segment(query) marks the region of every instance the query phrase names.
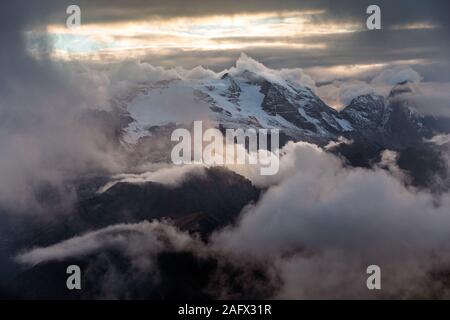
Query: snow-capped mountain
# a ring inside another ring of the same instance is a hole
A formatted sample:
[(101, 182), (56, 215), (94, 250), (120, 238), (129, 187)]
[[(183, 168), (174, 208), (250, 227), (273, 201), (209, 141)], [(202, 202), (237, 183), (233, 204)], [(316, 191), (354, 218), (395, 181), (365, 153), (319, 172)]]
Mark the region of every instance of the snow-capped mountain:
[(139, 94), (124, 104), (133, 121), (125, 128), (124, 140), (129, 143), (136, 143), (139, 139), (150, 135), (150, 128), (171, 123), (188, 123), (195, 120), (202, 120), (210, 122), (217, 127), (230, 128), (274, 128), (279, 129), (287, 136), (294, 140), (303, 140), (323, 143), (336, 138), (346, 132), (354, 130), (351, 124), (334, 109), (328, 106), (310, 89), (287, 80), (283, 81), (271, 81), (262, 76), (247, 70), (241, 73), (233, 75), (227, 73), (218, 79), (204, 81), (190, 82), (178, 79), (162, 82), (149, 86), (142, 85), (138, 90)]
[(364, 95), (354, 98), (348, 106), (339, 111), (327, 105), (308, 87), (286, 79), (272, 77), (247, 70), (225, 74), (218, 78), (192, 81), (177, 79), (150, 84), (140, 84), (132, 94), (121, 100), (119, 104), (130, 117), (124, 130), (123, 139), (128, 145), (134, 145), (143, 139), (162, 133), (166, 135), (176, 126), (187, 126), (195, 120), (202, 120), (217, 128), (256, 128), (279, 129), (286, 140), (303, 140), (323, 145), (336, 140), (341, 136), (355, 140), (361, 139), (387, 147), (393, 148), (410, 145), (429, 137), (434, 131), (422, 115), (418, 114), (403, 97), (414, 90), (408, 83), (400, 83), (392, 88), (391, 93), (386, 97), (373, 94)]
[(413, 145), (437, 133), (440, 130), (434, 124), (435, 118), (425, 116), (417, 112), (414, 106), (408, 98), (408, 94), (413, 94), (415, 89), (411, 83), (403, 82), (394, 86), (386, 98), (375, 94), (363, 95), (353, 99), (349, 105), (342, 110), (341, 114), (352, 126), (356, 130), (352, 133), (357, 137), (361, 137), (377, 143), (387, 148), (405, 148)]
[(375, 130), (384, 126), (389, 118), (390, 110), (387, 105), (384, 97), (372, 94), (363, 95), (353, 99), (349, 105), (341, 111), (341, 115), (351, 123), (354, 128), (360, 131), (371, 130)]

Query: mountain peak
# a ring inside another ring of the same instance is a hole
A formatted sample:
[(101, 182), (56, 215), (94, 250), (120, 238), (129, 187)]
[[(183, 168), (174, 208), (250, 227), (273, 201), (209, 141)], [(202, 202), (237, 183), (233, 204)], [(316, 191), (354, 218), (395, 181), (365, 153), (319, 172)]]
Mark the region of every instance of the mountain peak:
[(349, 106), (357, 104), (361, 105), (362, 104), (368, 104), (375, 103), (384, 99), (382, 96), (374, 94), (375, 93), (370, 93), (368, 94), (364, 94), (356, 97), (352, 99), (349, 105)]

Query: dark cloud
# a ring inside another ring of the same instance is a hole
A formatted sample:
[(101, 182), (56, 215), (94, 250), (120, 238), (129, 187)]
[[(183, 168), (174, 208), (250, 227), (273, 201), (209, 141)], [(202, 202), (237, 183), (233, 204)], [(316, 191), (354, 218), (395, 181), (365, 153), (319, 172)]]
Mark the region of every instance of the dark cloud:
[[(3, 181), (10, 181), (12, 176), (24, 177), (15, 180), (18, 184), (16, 189), (5, 183), (2, 194), (7, 198), (12, 194), (25, 192), (30, 187), (29, 174), (51, 177), (50, 182), (58, 181), (60, 168), (89, 168), (99, 161), (110, 164), (114, 162), (110, 157), (104, 158), (105, 148), (99, 148), (97, 144), (105, 145), (97, 128), (88, 128), (75, 120), (86, 109), (95, 108), (106, 101), (103, 96), (97, 94), (103, 91), (101, 81), (96, 81), (97, 74), (84, 71), (82, 77), (66, 66), (62, 67), (47, 56), (45, 36), (39, 44), (44, 49), (38, 60), (30, 56), (26, 48), (24, 31), (43, 28), (50, 23), (65, 24), (66, 10), (71, 1), (2, 1), (0, 8), (0, 41), (2, 45), (0, 52), (0, 141), (3, 151), (0, 165)], [(273, 68), (288, 67), (304, 67), (383, 63), (400, 60), (422, 60), (413, 64), (415, 68), (426, 80), (449, 81), (449, 25), (447, 17), (449, 6), (448, 1), (380, 1), (384, 29), (380, 31), (364, 31), (353, 33), (290, 39), (291, 43), (299, 42), (308, 44), (325, 43), (327, 49), (295, 49), (284, 47), (249, 47), (245, 51), (257, 60)], [(314, 17), (334, 21), (354, 21), (364, 26), (368, 1), (346, 1), (338, 3), (334, 1), (247, 1), (237, 3), (233, 1), (142, 1), (132, 0), (127, 2), (119, 1), (78, 1), (82, 9), (82, 22), (128, 21), (142, 19), (162, 18), (257, 12), (286, 12), (294, 10), (325, 10), (325, 15)], [(162, 54), (149, 52), (142, 60), (155, 65), (192, 67), (201, 64), (217, 71), (230, 67), (241, 54), (241, 50), (228, 50), (188, 51), (173, 49)], [(435, 25), (437, 29), (411, 30), (391, 30), (390, 26), (424, 22)], [(434, 105), (446, 105), (445, 98), (433, 102)]]
[[(314, 10), (326, 10), (326, 19), (361, 21), (361, 24), (365, 24), (366, 8), (374, 2), (367, 0), (349, 0), (337, 2), (330, 0), (307, 1), (289, 0), (282, 1), (268, 0), (228, 1), (194, 0), (171, 0), (167, 1), (153, 0), (131, 0), (126, 2), (117, 0), (98, 0), (92, 1), (82, 0), (75, 3), (82, 7), (86, 22), (127, 21), (139, 19), (150, 19), (154, 17), (166, 18), (213, 15), (223, 15), (245, 13), (276, 12), (287, 12), (295, 10), (303, 11)], [(432, 22), (448, 28), (449, 24), (447, 17), (450, 7), (448, 1), (441, 0), (421, 1), (411, 1), (403, 0), (395, 1), (381, 0), (376, 2), (381, 7), (384, 21), (386, 27), (394, 25), (418, 22)], [(58, 18), (60, 11), (64, 16), (65, 8), (72, 3), (68, 1), (46, 2), (52, 4), (51, 8), (47, 6), (40, 6), (40, 12), (45, 12), (45, 8), (51, 9), (49, 16), (56, 21), (64, 18)], [(28, 0), (20, 2), (28, 5)], [(39, 10), (32, 13), (38, 14)]]
[[(285, 46), (268, 48), (264, 47), (246, 48), (245, 52), (271, 67), (302, 67), (378, 63), (400, 60), (424, 59), (433, 65), (426, 68), (428, 72), (424, 78), (439, 79), (450, 72), (438, 72), (443, 70), (450, 71), (448, 66), (450, 25), (447, 15), (450, 10), (449, 1), (434, 0), (430, 1), (377, 1), (382, 11), (382, 31), (365, 31), (353, 33), (290, 39), (290, 43), (304, 43), (308, 44), (323, 43), (328, 46), (324, 49), (295, 49)], [(252, 0), (243, 2), (195, 0), (146, 1), (142, 0), (120, 1), (97, 1), (77, 1), (82, 10), (82, 23), (97, 23), (144, 20), (148, 22), (171, 18), (216, 15), (229, 15), (243, 13), (274, 12), (285, 13), (294, 10), (324, 10), (324, 15), (313, 15), (312, 19), (319, 21), (342, 21), (355, 23), (364, 28), (367, 16), (365, 10), (371, 1), (350, 0), (337, 2), (324, 0), (316, 1), (292, 1)], [(41, 1), (38, 5), (31, 1), (15, 1), (2, 4), (2, 24), (3, 44), (8, 50), (2, 50), (3, 60), (13, 59), (17, 62), (24, 59), (23, 41), (20, 32), (26, 29), (42, 27), (50, 23), (65, 25), (66, 15), (65, 11), (71, 1)], [(241, 50), (199, 51), (168, 50), (161, 54), (149, 52), (144, 60), (155, 65), (192, 67), (202, 64), (215, 70), (220, 70), (230, 67), (239, 55)], [(4, 67), (17, 73), (21, 70), (30, 74), (28, 63), (6, 63)], [(398, 30), (393, 27), (424, 23), (437, 27), (433, 29)], [(14, 46), (16, 51), (14, 55), (5, 54), (12, 51)], [(234, 41), (244, 41), (250, 39), (241, 38)], [(443, 77), (448, 81), (448, 76)]]
[[(386, 166), (388, 170), (347, 168), (341, 159), (314, 145), (301, 142), (287, 144), (283, 149), (279, 176), (248, 176), (256, 183), (267, 186), (267, 190), (256, 204), (245, 207), (236, 225), (215, 232), (206, 243), (163, 222), (117, 225), (94, 231), (45, 247), (35, 248), (17, 255), (17, 261), (28, 265), (96, 255), (114, 248), (122, 252), (130, 263), (132, 272), (122, 272), (125, 277), (99, 279), (97, 286), (118, 282), (123, 285), (121, 291), (134, 290), (133, 283), (125, 282), (142, 273), (159, 274), (155, 256), (163, 251), (190, 252), (198, 259), (206, 257), (217, 259), (219, 266), (227, 261), (238, 267), (240, 276), (255, 292), (260, 283), (255, 275), (248, 272), (256, 265), (263, 266), (269, 276), (262, 286), (271, 290), (269, 298), (301, 299), (422, 298), (448, 298), (444, 277), (433, 278), (431, 274), (444, 270), (450, 260), (448, 253), (449, 194), (444, 194), (437, 200), (427, 192), (407, 188), (403, 182), (403, 173), (397, 166), (395, 152), (384, 151), (380, 166)], [(366, 267), (377, 263), (382, 269), (382, 291), (374, 292), (366, 289)], [(214, 298), (225, 298), (233, 283), (226, 279), (231, 270), (218, 267), (216, 271), (223, 279)]]
[[(277, 187), (271, 188), (261, 203), (254, 207), (236, 228), (217, 236), (218, 251), (236, 244), (246, 255), (262, 249), (280, 250), (285, 256), (276, 261), (287, 285), (280, 293), (281, 297), (305, 297), (309, 289), (314, 290), (320, 275), (316, 271), (336, 266), (338, 271), (329, 270), (333, 279), (338, 279), (347, 268), (346, 259), (351, 262), (351, 271), (377, 258), (393, 269), (395, 275), (404, 272), (404, 264), (395, 264), (397, 256), (409, 258), (417, 273), (412, 273), (414, 278), (424, 279), (433, 266), (419, 264), (420, 260), (427, 261), (434, 248), (447, 248), (448, 195), (436, 207), (430, 195), (409, 190), (382, 171), (346, 170), (339, 160), (309, 146), (295, 171), (286, 173), (287, 178)], [(71, 175), (94, 170), (114, 170), (117, 159), (98, 127), (78, 121), (84, 110), (98, 107), (105, 99), (97, 94), (102, 92), (102, 82), (83, 65), (76, 72), (69, 66), (56, 63), (43, 53), (39, 59), (32, 58), (26, 49), (23, 31), (42, 28), (49, 23), (65, 23), (65, 9), (72, 1), (17, 1), (1, 1), (0, 9), (0, 128), (0, 206), (25, 211), (36, 208), (36, 186), (49, 185), (62, 189), (62, 182)], [(271, 67), (310, 67), (375, 63), (399, 60), (420, 59), (430, 61), (413, 67), (427, 79), (444, 80), (449, 57), (449, 1), (379, 1), (383, 18), (383, 30), (305, 39), (301, 42), (326, 42), (328, 49), (248, 48), (247, 53)], [(256, 12), (321, 9), (326, 10), (324, 19), (365, 23), (365, 8), (371, 3), (367, 1), (244, 1), (109, 1), (80, 1), (84, 22), (99, 22)], [(155, 65), (182, 65), (191, 67), (202, 64), (217, 70), (234, 64), (241, 50), (189, 52), (173, 50), (164, 55), (148, 55), (145, 60)], [(37, 249), (21, 257), (33, 261), (41, 261), (66, 252), (66, 244), (83, 244), (86, 236), (45, 249)], [(423, 22), (437, 25), (437, 29), (415, 30), (390, 30), (392, 26)], [(309, 260), (300, 254), (290, 259), (284, 259), (305, 244), (318, 254)], [(311, 292), (320, 296), (330, 296), (335, 287), (326, 286)], [(421, 250), (418, 261), (404, 247), (405, 243)], [(311, 199), (322, 199), (322, 204), (311, 203)], [(392, 289), (400, 288), (392, 278)], [(379, 247), (388, 249), (385, 253), (376, 251)], [(306, 284), (303, 288), (292, 288), (298, 284)], [(275, 222), (273, 213), (280, 210)], [(444, 105), (448, 98), (439, 100)], [(137, 248), (142, 244), (137, 237)], [(341, 281), (352, 280), (345, 276)], [(39, 44), (45, 49), (45, 41)], [(400, 214), (390, 216), (393, 211)], [(263, 259), (270, 261), (263, 253)], [(408, 225), (402, 224), (409, 219)], [(269, 232), (261, 233), (264, 228)]]

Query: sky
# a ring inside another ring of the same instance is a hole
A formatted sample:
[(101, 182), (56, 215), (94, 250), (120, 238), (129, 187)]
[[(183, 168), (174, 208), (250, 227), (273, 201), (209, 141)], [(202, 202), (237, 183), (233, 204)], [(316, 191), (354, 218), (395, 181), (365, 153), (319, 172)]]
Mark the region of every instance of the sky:
[[(33, 5), (20, 0), (18, 5), (4, 5), (6, 10), (24, 10), (20, 28), (28, 50), (36, 54), (45, 52), (57, 59), (104, 61), (121, 61), (135, 58), (157, 66), (194, 68), (197, 64), (218, 71), (231, 67), (243, 51), (271, 68), (286, 68), (301, 67), (318, 76), (328, 73), (339, 78), (367, 77), (389, 64), (411, 65), (428, 80), (443, 81), (450, 77), (449, 46), (450, 26), (447, 15), (450, 10), (449, 1), (376, 1), (381, 8), (382, 30), (366, 30), (366, 9), (373, 1), (358, 0), (336, 1), (274, 1), (270, 0), (224, 1), (191, 0), (145, 1), (141, 0), (121, 1), (77, 1), (81, 9), (81, 28), (75, 30), (66, 28), (66, 8), (72, 2), (62, 1), (43, 1), (36, 10)], [(331, 80), (325, 77), (318, 80), (325, 81)]]
[[(387, 94), (396, 83), (406, 79), (420, 84), (423, 93), (420, 102), (424, 114), (449, 116), (450, 87), (449, 46), (450, 24), (447, 18), (450, 4), (446, 1), (377, 1), (381, 9), (382, 31), (369, 31), (365, 29), (367, 1), (213, 1), (209, 0), (183, 1), (168, 0), (164, 1), (76, 1), (81, 9), (81, 29), (71, 31), (66, 28), (67, 8), (73, 1), (42, 0), (38, 1), (15, 0), (0, 2), (0, 147), (0, 199), (18, 207), (16, 195), (27, 211), (30, 201), (25, 195), (34, 192), (33, 181), (43, 181), (57, 185), (67, 176), (93, 170), (120, 171), (124, 163), (115, 153), (100, 125), (80, 120), (85, 109), (104, 110), (115, 95), (131, 84), (141, 81), (157, 81), (187, 75), (187, 82), (197, 77), (217, 77), (232, 66), (251, 68), (270, 74), (295, 76), (300, 82), (310, 83), (316, 92), (327, 104), (338, 109), (346, 106), (355, 96), (379, 90)], [(191, 69), (201, 64), (204, 68)]]
[[(382, 30), (368, 31), (365, 26), (367, 6), (375, 2), (362, 0), (323, 0), (311, 1), (267, 0), (166, 0), (162, 1), (124, 0), (69, 0), (2, 0), (0, 8), (0, 207), (23, 213), (41, 213), (42, 218), (71, 206), (74, 200), (64, 187), (67, 179), (94, 172), (113, 174), (126, 172), (127, 165), (98, 124), (81, 117), (86, 109), (100, 108), (109, 102), (110, 92), (124, 84), (173, 78), (184, 74), (188, 82), (197, 75), (217, 77), (222, 70), (243, 66), (274, 75), (290, 75), (309, 82), (327, 103), (345, 105), (356, 95), (377, 89), (389, 91), (397, 82), (407, 79), (421, 85), (424, 112), (449, 116), (450, 86), (450, 25), (448, 0), (409, 1), (375, 1), (381, 8)], [(283, 289), (280, 297), (298, 298), (308, 296), (333, 297), (336, 288), (351, 281), (361, 264), (378, 259), (392, 261), (392, 268), (402, 281), (409, 282), (409, 277), (426, 280), (432, 264), (428, 254), (441, 247), (446, 263), (450, 260), (447, 249), (449, 194), (442, 195), (442, 205), (436, 206), (430, 194), (409, 189), (382, 170), (348, 169), (340, 159), (302, 142), (287, 145), (279, 182), (262, 181), (271, 189), (260, 203), (254, 206), (239, 227), (215, 235), (212, 252), (235, 252), (239, 244), (244, 257), (254, 253), (264, 261), (273, 262), (288, 286)], [(54, 257), (54, 251), (65, 253), (67, 246), (78, 249), (79, 239), (46, 248), (20, 256), (26, 262), (43, 261)], [(42, 207), (37, 190), (50, 184), (63, 196), (64, 202)], [(66, 28), (66, 8), (75, 2), (81, 7), (81, 29), (71, 31)], [(304, 242), (325, 255), (311, 260), (290, 254)], [(330, 266), (338, 266), (330, 272), (331, 287), (317, 287), (314, 280), (322, 278), (321, 270), (329, 270)], [(350, 255), (353, 272), (342, 272)], [(83, 251), (93, 235), (87, 234), (79, 252)], [(110, 233), (108, 229), (94, 233), (94, 238)], [(408, 261), (409, 273), (397, 261)], [(272, 212), (283, 206), (284, 210), (272, 218)], [(138, 237), (137, 246), (147, 250)], [(310, 199), (323, 199), (319, 206)], [(157, 228), (144, 223), (140, 228)], [(300, 234), (294, 226), (304, 226)], [(419, 280), (418, 292), (424, 291)], [(168, 172), (158, 172), (166, 179)], [(305, 292), (297, 292), (305, 284)], [(375, 248), (387, 248), (385, 253)], [(257, 249), (267, 249), (267, 255)]]

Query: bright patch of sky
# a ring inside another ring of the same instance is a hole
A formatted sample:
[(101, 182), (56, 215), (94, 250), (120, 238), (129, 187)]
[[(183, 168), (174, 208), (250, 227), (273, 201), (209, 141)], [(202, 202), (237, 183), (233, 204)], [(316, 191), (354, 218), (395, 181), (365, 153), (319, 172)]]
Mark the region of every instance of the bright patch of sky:
[(171, 49), (196, 50), (241, 49), (260, 46), (271, 47), (326, 49), (326, 45), (322, 43), (313, 43), (304, 40), (311, 36), (322, 34), (330, 34), (356, 32), (359, 26), (348, 23), (335, 24), (324, 22), (315, 19), (324, 13), (320, 11), (307, 12), (243, 14), (223, 16), (213, 16), (194, 18), (179, 18), (166, 20), (142, 21), (136, 21), (120, 23), (86, 24), (77, 29), (70, 29), (62, 25), (49, 25), (45, 33), (35, 31), (29, 33), (29, 49), (34, 52), (40, 48), (36, 44), (36, 38), (48, 37), (55, 57), (74, 58), (84, 57), (89, 58), (90, 54), (110, 52), (115, 58), (120, 59), (133, 53), (145, 54), (145, 49), (160, 50)]

